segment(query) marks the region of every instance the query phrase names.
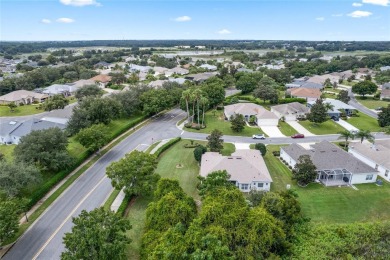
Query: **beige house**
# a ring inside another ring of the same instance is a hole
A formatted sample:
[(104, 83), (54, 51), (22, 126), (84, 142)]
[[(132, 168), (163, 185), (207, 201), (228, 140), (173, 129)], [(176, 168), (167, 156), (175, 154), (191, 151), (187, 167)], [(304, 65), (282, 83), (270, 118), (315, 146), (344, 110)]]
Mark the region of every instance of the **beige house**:
[(239, 114), (243, 115), (246, 121), (249, 121), (250, 117), (255, 117), (255, 121), (259, 127), (266, 126), (277, 126), (279, 118), (273, 113), (267, 110), (261, 106), (253, 103), (239, 103), (230, 105), (224, 107), (224, 111), (225, 117), (228, 121), (233, 114)]
[(98, 75), (89, 79), (90, 80), (95, 82), (99, 87), (104, 88), (105, 88), (110, 81), (111, 81), (112, 77), (108, 75), (103, 74), (99, 74), (101, 75)]
[(33, 102), (37, 102), (42, 103), (47, 97), (48, 99), (48, 95), (44, 94), (36, 93), (31, 91), (23, 90), (17, 90), (2, 96), (0, 96), (0, 104), (9, 104), (13, 102), (17, 105), (22, 104), (32, 104)]
[(291, 97), (302, 98), (306, 99), (307, 102), (314, 101), (315, 101), (321, 97), (322, 93), (319, 89), (309, 88), (305, 88), (299, 87), (301, 88), (296, 88), (288, 89), (287, 92)]
[(265, 191), (269, 191), (272, 181), (270, 174), (262, 157), (258, 150), (238, 150), (230, 156), (222, 156), (221, 154), (214, 152), (207, 152), (202, 156), (200, 174), (201, 176), (205, 177), (212, 172), (217, 171), (226, 170), (230, 176), (230, 181), (243, 192), (248, 192), (252, 190)]
[(307, 107), (297, 102), (291, 102), (293, 103), (284, 104), (273, 106), (272, 105), (271, 110), (279, 119), (284, 118), (285, 121), (294, 121), (300, 118), (305, 118), (307, 113), (311, 110)]

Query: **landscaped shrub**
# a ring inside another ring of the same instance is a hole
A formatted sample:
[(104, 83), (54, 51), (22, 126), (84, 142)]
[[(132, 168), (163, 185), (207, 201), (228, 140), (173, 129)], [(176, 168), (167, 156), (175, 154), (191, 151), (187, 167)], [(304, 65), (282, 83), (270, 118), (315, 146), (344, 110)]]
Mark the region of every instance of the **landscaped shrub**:
[(125, 196), (122, 202), (117, 211), (117, 214), (121, 216), (124, 216), (125, 213), (128, 205), (129, 205), (130, 202), (133, 197), (133, 195), (125, 195)]
[[(273, 155), (278, 157), (279, 155), (280, 157), (280, 151), (273, 151), (272, 153)], [(283, 160), (283, 159), (282, 158), (282, 160)]]
[(165, 144), (160, 147), (154, 154), (158, 157), (165, 151), (173, 145), (181, 140), (181, 137), (176, 137), (178, 138), (175, 138), (171, 140)]
[(283, 98), (285, 99), (281, 99), (277, 102), (280, 104), (285, 104), (294, 102), (298, 102), (302, 104), (306, 103), (306, 99), (302, 98)]

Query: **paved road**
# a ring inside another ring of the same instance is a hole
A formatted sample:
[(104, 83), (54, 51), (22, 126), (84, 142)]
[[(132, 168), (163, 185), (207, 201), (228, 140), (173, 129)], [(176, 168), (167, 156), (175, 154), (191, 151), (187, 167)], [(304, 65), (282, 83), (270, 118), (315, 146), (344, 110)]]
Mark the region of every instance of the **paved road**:
[(356, 108), (357, 109), (361, 112), (365, 114), (374, 118), (378, 118), (378, 117), (377, 113), (368, 108), (364, 106), (359, 103), (358, 102), (355, 97), (351, 90), (352, 89), (348, 89), (349, 95), (351, 99), (350, 100), (348, 104)]
[(113, 161), (117, 161), (130, 151), (136, 148), (143, 150), (147, 148), (153, 141), (169, 138), (180, 135), (180, 130), (176, 128), (176, 122), (184, 117), (183, 111), (176, 109), (160, 117), (156, 118), (149, 124), (139, 130), (124, 140), (107, 153), (90, 168), (69, 188), (52, 205), (17, 242), (9, 252), (4, 257), (4, 259), (22, 260), (23, 259), (59, 259), (60, 255), (64, 248), (62, 244), (62, 238), (65, 233), (70, 231), (72, 226), (71, 219), (76, 216), (84, 209), (89, 211), (103, 204), (111, 192), (112, 188), (110, 181), (105, 174), (105, 168)]
[[(61, 197), (57, 199), (25, 233), (16, 243), (4, 257), (4, 259), (20, 260), (25, 259), (59, 259), (61, 253), (64, 249), (62, 242), (63, 235), (71, 230), (72, 225), (71, 221), (72, 217), (76, 217), (84, 209), (89, 211), (102, 205), (111, 192), (112, 188), (110, 181), (105, 174), (105, 169), (111, 162), (119, 160), (127, 153), (135, 149), (144, 150), (152, 143), (159, 140), (181, 136), (187, 138), (202, 140), (206, 140), (207, 134), (203, 134), (181, 131), (176, 126), (176, 122), (184, 118), (186, 114), (181, 110), (175, 109), (159, 117), (155, 118), (148, 124), (125, 139), (111, 150), (107, 153), (82, 175), (65, 191)], [(333, 141), (338, 139), (338, 135), (329, 135), (325, 136), (317, 136), (307, 137), (303, 139), (292, 139), (288, 137), (278, 138), (268, 138), (264, 140), (254, 140), (249, 137), (224, 136), (225, 142), (238, 143), (255, 143), (262, 142), (268, 144), (280, 144), (304, 142), (318, 142), (324, 140)], [(381, 134), (377, 134), (376, 138), (390, 137)]]

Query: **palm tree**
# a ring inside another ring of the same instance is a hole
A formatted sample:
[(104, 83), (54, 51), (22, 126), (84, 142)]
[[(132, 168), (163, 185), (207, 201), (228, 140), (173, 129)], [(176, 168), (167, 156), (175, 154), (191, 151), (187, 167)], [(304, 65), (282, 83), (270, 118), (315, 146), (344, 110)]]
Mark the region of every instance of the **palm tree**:
[(348, 141), (349, 138), (353, 139), (354, 138), (354, 134), (351, 131), (345, 130), (341, 132), (339, 132), (340, 136), (340, 138), (344, 138), (345, 140), (344, 148), (345, 146), (346, 148)]
[(199, 89), (196, 89), (193, 93), (195, 101), (196, 99), (197, 107), (197, 115), (198, 127), (200, 124), (199, 108), (199, 103), (201, 102), (199, 102), (202, 96), (202, 91)]
[(375, 138), (374, 137), (369, 130), (359, 130), (356, 134), (355, 136), (359, 138), (360, 138), (361, 142), (361, 144), (364, 140), (365, 139), (371, 140)]
[(191, 91), (192, 90), (188, 89), (184, 91), (183, 90), (182, 97), (185, 100), (186, 104), (187, 120), (188, 120), (190, 116), (189, 113), (189, 103), (191, 96)]
[(334, 109), (334, 105), (333, 105), (330, 103), (326, 102), (325, 101), (324, 106), (327, 110), (329, 110), (333, 111)]
[(202, 113), (203, 111), (202, 120), (202, 127), (204, 127), (205, 109), (206, 110), (209, 104), (209, 102), (207, 98), (203, 96), (202, 96), (200, 100), (200, 102), (202, 106)]

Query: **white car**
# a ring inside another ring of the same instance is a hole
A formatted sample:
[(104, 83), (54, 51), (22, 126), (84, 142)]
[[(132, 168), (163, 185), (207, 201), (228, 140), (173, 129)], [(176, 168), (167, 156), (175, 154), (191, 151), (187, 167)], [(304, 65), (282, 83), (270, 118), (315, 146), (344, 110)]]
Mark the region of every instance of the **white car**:
[(265, 139), (265, 138), (264, 134), (256, 134), (258, 135), (253, 135), (252, 138), (255, 139)]

